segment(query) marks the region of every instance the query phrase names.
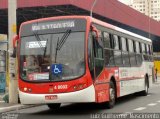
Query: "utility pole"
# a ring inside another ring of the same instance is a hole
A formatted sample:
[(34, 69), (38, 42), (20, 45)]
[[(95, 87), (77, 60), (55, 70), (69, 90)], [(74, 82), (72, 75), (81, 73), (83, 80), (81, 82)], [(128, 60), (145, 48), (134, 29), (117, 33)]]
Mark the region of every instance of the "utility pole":
[(8, 33), (9, 39), (8, 43), (9, 47), (8, 53), (9, 51), (9, 62), (8, 67), (9, 83), (9, 103), (14, 103), (14, 104), (18, 103), (18, 82), (17, 78), (15, 74), (17, 73), (16, 62), (15, 58), (11, 58), (13, 57), (11, 56), (13, 52), (13, 46), (12, 39), (17, 32), (17, 27), (16, 29), (17, 24), (15, 23), (17, 23), (16, 14), (17, 4), (17, 0), (8, 0)]

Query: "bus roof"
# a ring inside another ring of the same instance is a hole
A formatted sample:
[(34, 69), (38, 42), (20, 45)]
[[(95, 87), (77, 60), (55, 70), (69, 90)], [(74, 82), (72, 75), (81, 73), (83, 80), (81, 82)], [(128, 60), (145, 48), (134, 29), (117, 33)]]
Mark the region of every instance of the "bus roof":
[(111, 29), (118, 31), (122, 33), (127, 34), (133, 37), (138, 37), (136, 38), (142, 39), (149, 42), (152, 42), (152, 40), (150, 39), (139, 35), (126, 30), (116, 26), (110, 24), (99, 20), (94, 18), (92, 18), (90, 17), (92, 21), (93, 22), (99, 24), (103, 26), (105, 26)]
[(152, 40), (147, 38), (131, 32), (116, 26), (110, 24), (94, 18), (89, 16), (83, 16), (74, 15), (70, 16), (63, 16), (51, 17), (38, 19), (29, 21), (27, 21), (23, 23), (22, 24), (21, 26), (26, 24), (31, 23), (45, 21), (53, 19), (54, 20), (60, 19), (64, 19), (65, 17), (65, 19), (74, 18), (79, 18), (90, 19), (92, 23), (93, 22), (94, 22), (103, 26), (105, 26), (111, 29), (118, 31), (122, 33), (127, 34), (133, 37), (138, 37), (136, 38), (142, 39), (149, 42), (152, 42)]

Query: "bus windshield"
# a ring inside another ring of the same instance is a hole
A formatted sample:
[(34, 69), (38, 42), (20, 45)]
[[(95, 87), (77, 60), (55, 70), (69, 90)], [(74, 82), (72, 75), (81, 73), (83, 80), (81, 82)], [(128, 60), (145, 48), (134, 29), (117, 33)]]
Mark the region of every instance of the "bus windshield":
[[(84, 55), (85, 36), (85, 32), (73, 32), (70, 30), (65, 32), (61, 33), (38, 34), (36, 34), (28, 36), (21, 37), (20, 54), (20, 75), (23, 80), (32, 81), (58, 81), (69, 80), (77, 78), (83, 75), (85, 71), (85, 66), (84, 59), (85, 53)], [(59, 67), (61, 68), (58, 70), (61, 70), (59, 74), (55, 74), (54, 71), (54, 67), (58, 68)]]

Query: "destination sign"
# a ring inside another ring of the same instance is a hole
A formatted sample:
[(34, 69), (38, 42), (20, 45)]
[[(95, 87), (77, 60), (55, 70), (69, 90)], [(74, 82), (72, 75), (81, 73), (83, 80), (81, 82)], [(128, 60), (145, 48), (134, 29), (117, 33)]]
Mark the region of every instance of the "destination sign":
[(21, 26), (20, 33), (20, 37), (33, 36), (36, 34), (47, 34), (62, 33), (68, 31), (66, 30), (71, 30), (73, 32), (79, 32), (83, 31), (83, 33), (86, 29), (86, 20), (84, 19), (67, 19), (53, 20), (49, 19), (51, 20), (39, 21), (29, 22), (28, 24), (26, 23)]
[(75, 27), (75, 22), (73, 21), (65, 21), (61, 22), (57, 22), (45, 23), (37, 24), (33, 24), (32, 29), (32, 31), (44, 30), (51, 29), (67, 28), (70, 28)]

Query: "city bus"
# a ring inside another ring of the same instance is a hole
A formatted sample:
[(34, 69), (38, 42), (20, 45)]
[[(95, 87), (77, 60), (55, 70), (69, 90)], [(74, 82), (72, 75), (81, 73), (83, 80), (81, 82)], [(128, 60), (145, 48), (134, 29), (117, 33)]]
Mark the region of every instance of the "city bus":
[(152, 41), (149, 39), (115, 26), (110, 24), (88, 16), (59, 16), (57, 17), (43, 18), (22, 23), (20, 27), (19, 34), (13, 39), (14, 47), (16, 49), (15, 43), (18, 42), (17, 48), (18, 66), (19, 97), (22, 104), (47, 104), (49, 108), (56, 109), (60, 107), (62, 103), (87, 103), (91, 102), (100, 103), (109, 108), (112, 108), (115, 104), (117, 98), (127, 95), (139, 92), (141, 94), (145, 96), (148, 94), (148, 90), (152, 83), (153, 62)]

